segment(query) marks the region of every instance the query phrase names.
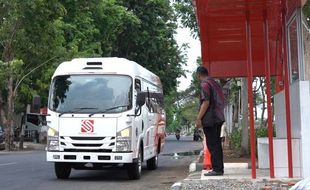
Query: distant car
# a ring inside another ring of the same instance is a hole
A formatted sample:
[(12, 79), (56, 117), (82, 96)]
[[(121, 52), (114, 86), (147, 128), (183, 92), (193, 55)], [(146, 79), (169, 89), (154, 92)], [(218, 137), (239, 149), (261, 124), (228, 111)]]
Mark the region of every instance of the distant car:
[(1, 126), (0, 127), (0, 144), (4, 142), (4, 132)]

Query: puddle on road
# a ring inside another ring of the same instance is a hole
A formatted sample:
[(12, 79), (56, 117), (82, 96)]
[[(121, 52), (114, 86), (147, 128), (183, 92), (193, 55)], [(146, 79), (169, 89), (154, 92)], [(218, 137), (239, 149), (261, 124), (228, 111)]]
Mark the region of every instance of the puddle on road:
[(187, 156), (192, 156), (199, 155), (201, 151), (200, 149), (198, 150), (190, 151), (186, 152), (172, 153), (166, 154), (162, 154), (162, 156), (170, 156), (172, 160), (173, 159), (181, 159)]

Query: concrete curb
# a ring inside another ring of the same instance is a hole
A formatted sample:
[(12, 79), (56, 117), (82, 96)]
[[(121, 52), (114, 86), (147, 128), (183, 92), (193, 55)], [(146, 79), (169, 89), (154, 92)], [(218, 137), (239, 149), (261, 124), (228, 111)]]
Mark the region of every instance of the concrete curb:
[[(203, 171), (203, 151), (202, 149), (197, 159), (192, 162), (189, 166), (189, 173), (187, 177), (183, 180), (175, 183), (171, 186), (170, 190), (180, 190), (183, 188), (184, 184), (181, 183), (185, 180), (196, 181), (198, 182), (201, 181), (201, 177), (200, 179), (201, 174), (197, 172), (199, 172)], [(227, 169), (247, 169), (249, 168), (249, 164), (247, 163), (224, 163), (224, 168)], [(197, 178), (199, 175), (199, 179)]]
[(203, 169), (203, 164), (200, 162), (203, 158), (202, 159), (203, 155), (203, 151), (202, 149), (197, 159), (189, 165), (189, 172), (190, 174), (194, 172), (196, 172)]
[[(192, 174), (198, 171), (203, 169), (203, 167), (202, 163), (200, 163), (201, 160), (203, 156), (203, 151), (202, 149), (197, 159), (192, 162), (189, 166), (189, 175), (186, 177), (188, 177)], [(181, 190), (182, 188), (182, 182), (178, 182), (174, 183), (171, 187), (170, 190)]]
[(27, 150), (45, 150), (46, 146), (46, 144), (32, 143), (24, 143), (24, 149)]
[(182, 183), (181, 182), (177, 182), (175, 183), (171, 186), (170, 190), (181, 190), (182, 188)]

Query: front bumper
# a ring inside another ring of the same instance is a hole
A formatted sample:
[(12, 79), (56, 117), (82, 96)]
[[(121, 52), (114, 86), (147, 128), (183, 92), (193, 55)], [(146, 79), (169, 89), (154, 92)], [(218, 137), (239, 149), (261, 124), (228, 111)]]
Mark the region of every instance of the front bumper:
[(85, 163), (132, 163), (135, 161), (133, 152), (119, 153), (112, 153), (82, 152), (51, 152), (47, 151), (46, 156), (48, 162), (64, 162)]

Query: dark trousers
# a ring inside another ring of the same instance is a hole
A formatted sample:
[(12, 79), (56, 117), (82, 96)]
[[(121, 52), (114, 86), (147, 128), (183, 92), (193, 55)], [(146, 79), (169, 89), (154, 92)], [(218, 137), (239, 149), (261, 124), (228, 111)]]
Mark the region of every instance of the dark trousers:
[(218, 123), (213, 126), (207, 127), (203, 127), (204, 132), (206, 137), (206, 143), (209, 150), (211, 154), (211, 159), (213, 171), (220, 172), (224, 172), (223, 155), (222, 143), (220, 135), (221, 135), (221, 131), (222, 123)]

